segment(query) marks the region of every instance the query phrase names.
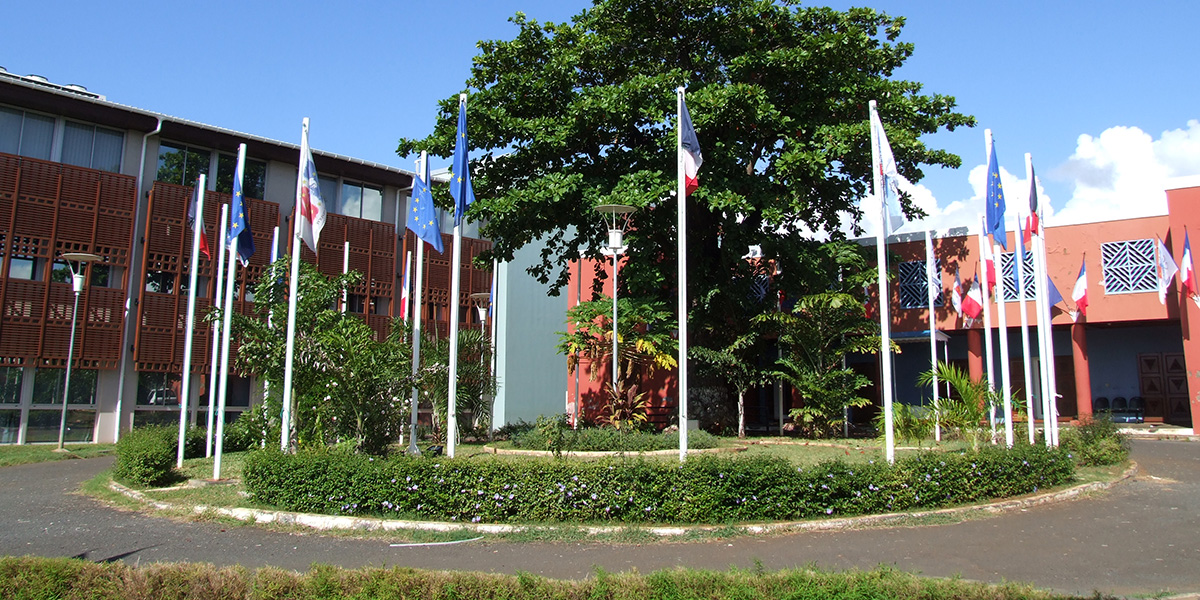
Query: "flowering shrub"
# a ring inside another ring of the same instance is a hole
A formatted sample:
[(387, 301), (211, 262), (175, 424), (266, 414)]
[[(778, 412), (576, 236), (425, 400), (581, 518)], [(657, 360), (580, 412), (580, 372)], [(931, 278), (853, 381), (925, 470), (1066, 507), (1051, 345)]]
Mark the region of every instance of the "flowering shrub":
[(1073, 480), (1073, 463), (1062, 452), (1038, 446), (1023, 446), (1010, 450), (988, 448), (976, 453), (925, 453), (897, 461), (895, 465), (832, 462), (799, 469), (782, 459), (757, 457), (695, 456), (683, 464), (636, 459), (593, 461), (534, 459), (516, 462), (400, 456), (387, 460), (332, 453), (304, 453), (288, 455), (273, 451), (254, 451), (244, 464), (243, 481), (254, 500), (288, 510), (341, 515), (368, 515), (476, 522), (591, 521), (698, 523), (780, 520), (853, 515), (938, 507), (1034, 492)]

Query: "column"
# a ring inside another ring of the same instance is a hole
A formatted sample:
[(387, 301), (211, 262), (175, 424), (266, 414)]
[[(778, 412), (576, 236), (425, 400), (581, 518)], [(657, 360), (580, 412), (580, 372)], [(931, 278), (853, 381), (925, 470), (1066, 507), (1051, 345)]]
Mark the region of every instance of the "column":
[(978, 329), (970, 329), (967, 331), (968, 351), (968, 366), (970, 379), (974, 381), (980, 381), (984, 379), (983, 345), (982, 336), (982, 331)]
[(1081, 321), (1073, 324), (1071, 329), (1072, 337), (1073, 362), (1077, 403), (1077, 414), (1080, 419), (1092, 416), (1092, 396), (1090, 382), (1090, 373), (1088, 363), (1086, 331), (1086, 321)]

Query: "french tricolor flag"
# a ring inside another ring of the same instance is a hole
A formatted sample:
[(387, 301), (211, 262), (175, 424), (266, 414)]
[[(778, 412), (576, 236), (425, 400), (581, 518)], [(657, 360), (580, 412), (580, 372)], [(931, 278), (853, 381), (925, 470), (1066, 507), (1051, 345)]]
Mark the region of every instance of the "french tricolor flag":
[(703, 160), (698, 140), (685, 102), (681, 96), (679, 121), (680, 125), (680, 144), (681, 150), (680, 154), (685, 182), (685, 192), (688, 196), (699, 187), (698, 172)]
[(982, 293), (978, 279), (976, 276), (972, 282), (968, 292), (962, 300), (962, 314), (966, 317), (976, 321), (983, 313)]
[(1086, 258), (1085, 258), (1080, 270), (1079, 274), (1072, 293), (1072, 298), (1076, 304), (1077, 310), (1076, 321), (1081, 316), (1086, 316), (1086, 309), (1088, 305), (1087, 288), (1086, 263)]
[(1197, 287), (1196, 274), (1194, 270), (1192, 255), (1190, 249), (1190, 244), (1187, 232), (1185, 230), (1185, 237), (1183, 253), (1181, 260), (1181, 282), (1189, 297), (1197, 297)]

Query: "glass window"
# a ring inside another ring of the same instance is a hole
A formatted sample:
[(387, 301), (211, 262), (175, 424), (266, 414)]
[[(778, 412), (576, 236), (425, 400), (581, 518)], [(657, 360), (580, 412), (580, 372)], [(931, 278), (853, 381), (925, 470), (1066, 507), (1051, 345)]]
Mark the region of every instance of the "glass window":
[(51, 277), (51, 281), (57, 283), (71, 283), (71, 275), (70, 266), (66, 261), (56, 260), (52, 262)]
[(382, 219), (382, 190), (354, 183), (344, 182), (341, 189), (341, 202), (340, 213), (349, 216), (378, 221)]
[(156, 180), (181, 185), (193, 185), (201, 173), (208, 173), (210, 151), (167, 142), (160, 143)]
[(119, 172), (124, 137), (122, 132), (69, 121), (65, 125), (61, 159), (63, 163), (113, 172)]
[(179, 416), (177, 410), (135, 410), (133, 418), (133, 428), (155, 425), (178, 425)]
[[(26, 435), (26, 443), (32, 443), (57, 442), (61, 419), (61, 412), (57, 410), (35, 410), (29, 412)], [(93, 436), (96, 414), (94, 410), (68, 410), (67, 415), (66, 427), (64, 433), (64, 441), (75, 443), (84, 443), (93, 441)]]
[[(899, 264), (898, 288), (901, 308), (911, 309), (928, 308), (928, 286), (925, 261), (907, 261)], [(943, 290), (939, 288), (936, 292), (934, 306), (939, 307), (943, 306), (944, 296)], [(941, 269), (941, 263), (940, 259), (935, 262), (935, 281), (940, 281)]]
[(327, 209), (330, 210), (337, 205), (338, 193), (339, 185), (337, 179), (319, 175), (318, 179), (321, 197)]
[(18, 441), (20, 422), (20, 410), (0, 410), (0, 444), (12, 444)]
[(250, 407), (250, 379), (241, 377), (231, 373), (227, 385), (226, 407)]
[(11, 154), (17, 154), (20, 146), (20, 136), (23, 119), (23, 111), (0, 107), (0, 152)]
[[(1014, 253), (1001, 253), (1001, 266), (1003, 279), (1004, 301), (1018, 301), (1020, 296), (1014, 259)], [(1035, 299), (1038, 288), (1034, 271), (1034, 261), (1032, 252), (1026, 252), (1023, 264), (1023, 275), (1027, 300)]]
[[(245, 171), (243, 178), (243, 193), (244, 197), (260, 199), (265, 197), (266, 162), (246, 158)], [(223, 193), (232, 194), (233, 179), (236, 168), (236, 155), (218, 154), (216, 190)]]
[(174, 286), (175, 274), (163, 271), (151, 270), (146, 273), (145, 282), (145, 291), (155, 293), (171, 294), (174, 293)]
[(104, 288), (119, 286), (119, 278), (114, 275), (114, 269), (111, 265), (100, 263), (91, 263), (90, 268), (89, 286), (93, 287)]
[(20, 399), (23, 375), (23, 367), (7, 366), (5, 367), (0, 367), (0, 404), (18, 404)]
[(1157, 270), (1155, 258), (1155, 241), (1150, 239), (1102, 243), (1101, 247), (1103, 279), (1106, 294), (1149, 292), (1157, 292)]
[[(33, 399), (33, 404), (61, 404), (63, 395), (63, 387), (66, 376), (66, 368), (44, 368), (38, 367), (35, 372)], [(69, 404), (94, 404), (98, 370), (73, 368), (71, 372), (71, 381), (69, 399)]]
[(10, 258), (8, 277), (14, 279), (37, 280), (41, 280), (41, 269), (38, 268), (39, 264), (39, 259), (31, 257), (15, 256)]
[(181, 375), (177, 373), (139, 372), (138, 377), (136, 400), (137, 406), (179, 406), (178, 393), (181, 383)]
[(54, 130), (54, 119), (50, 117), (28, 113), (24, 113), (21, 129), (19, 146), (17, 154), (28, 157), (45, 160), (49, 160), (51, 156), (51, 148)]
[(347, 294), (347, 312), (356, 313), (360, 314), (365, 312), (365, 308), (366, 296), (359, 294)]

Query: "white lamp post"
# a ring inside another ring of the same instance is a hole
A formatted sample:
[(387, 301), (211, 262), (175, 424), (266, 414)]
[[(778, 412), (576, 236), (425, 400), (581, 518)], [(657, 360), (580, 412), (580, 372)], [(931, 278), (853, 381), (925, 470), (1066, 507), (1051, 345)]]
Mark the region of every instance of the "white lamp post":
[(85, 283), (84, 272), (84, 264), (101, 260), (99, 256), (87, 253), (64, 253), (60, 258), (66, 261), (71, 272), (74, 295), (74, 305), (72, 313), (72, 321), (65, 376), (62, 407), (57, 450), (63, 451), (69, 396), (69, 387), (72, 370), (73, 354), (79, 297)]
[(624, 253), (627, 248), (624, 244), (623, 237), (629, 226), (631, 214), (636, 208), (625, 205), (601, 205), (596, 207), (596, 211), (600, 213), (608, 230), (608, 243), (606, 247), (601, 248), (600, 252), (606, 256), (611, 256), (613, 261), (613, 311), (612, 322), (613, 326), (612, 343), (612, 390), (615, 395), (618, 391), (619, 367), (619, 349), (617, 295), (618, 286), (619, 256)]

